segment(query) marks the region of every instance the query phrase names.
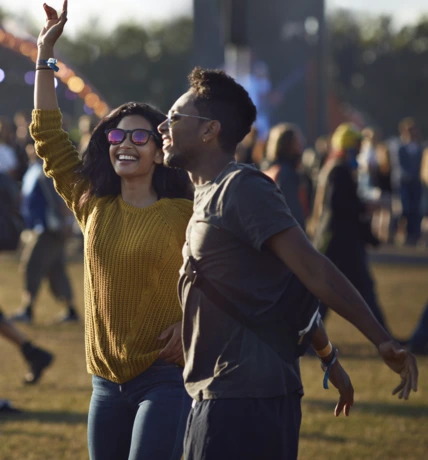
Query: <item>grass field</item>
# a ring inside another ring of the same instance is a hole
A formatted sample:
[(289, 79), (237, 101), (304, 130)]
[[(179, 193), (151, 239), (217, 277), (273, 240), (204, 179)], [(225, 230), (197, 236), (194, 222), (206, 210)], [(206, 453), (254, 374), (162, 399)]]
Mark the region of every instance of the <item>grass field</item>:
[[(373, 348), (361, 334), (333, 313), (326, 322), (330, 335), (339, 349), (342, 362), (350, 374), (356, 391), (355, 405), (349, 418), (333, 417), (336, 395), (334, 390), (322, 390), (322, 372), (315, 357), (302, 359), (302, 374), (305, 387), (299, 459), (393, 459), (420, 460), (428, 457), (428, 358), (419, 359), (420, 376), (419, 391), (406, 403), (390, 395), (399, 379), (382, 364)], [(34, 341), (55, 352), (56, 361), (37, 386), (25, 387), (21, 382), (26, 369), (20, 355), (11, 344), (0, 338), (0, 398), (10, 399), (17, 407), (26, 410), (22, 415), (0, 416), (0, 460), (8, 460), (87, 459), (86, 438), (86, 420), (91, 388), (90, 378), (85, 369), (83, 325), (54, 325), (53, 320), (60, 311), (44, 286), (40, 295), (34, 326), (20, 326)], [(378, 266), (373, 267), (380, 299), (393, 333), (404, 338), (411, 332), (428, 297), (428, 268), (405, 266)], [(21, 281), (16, 260), (3, 256), (0, 260), (0, 304), (8, 314), (19, 306)], [(69, 265), (79, 309), (83, 313), (82, 264), (77, 263)]]

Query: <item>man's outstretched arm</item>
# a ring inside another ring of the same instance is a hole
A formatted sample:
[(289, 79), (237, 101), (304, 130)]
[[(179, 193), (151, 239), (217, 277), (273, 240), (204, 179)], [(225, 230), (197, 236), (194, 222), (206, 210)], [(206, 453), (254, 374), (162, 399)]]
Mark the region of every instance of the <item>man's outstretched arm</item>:
[(399, 374), (402, 380), (399, 386), (394, 389), (393, 394), (399, 393), (399, 398), (408, 399), (411, 390), (417, 391), (418, 370), (415, 357), (404, 349), (390, 337), (386, 330), (380, 325), (359, 293), (349, 281), (335, 266), (332, 262), (316, 250), (300, 227), (294, 227), (276, 234), (267, 240), (266, 244), (298, 277), (312, 293), (341, 316), (360, 330), (376, 347), (387, 365), (393, 370)]

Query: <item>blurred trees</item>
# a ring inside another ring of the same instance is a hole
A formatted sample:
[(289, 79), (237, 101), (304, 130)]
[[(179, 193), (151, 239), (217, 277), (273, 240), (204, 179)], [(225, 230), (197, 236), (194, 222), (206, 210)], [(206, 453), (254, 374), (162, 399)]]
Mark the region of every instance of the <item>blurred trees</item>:
[(337, 10), (328, 18), (329, 40), (329, 47), (331, 55), (331, 77), (330, 84), (339, 97), (363, 112), (369, 122), (381, 128), (385, 136), (396, 134), (398, 121), (405, 116), (414, 116), (422, 126), (425, 136), (428, 136), (428, 113), (426, 106), (428, 99), (428, 17), (422, 18), (416, 26), (407, 26), (398, 31), (393, 29), (390, 17), (375, 17), (359, 18), (344, 10)]
[(58, 44), (58, 54), (64, 57), (88, 79), (104, 97), (112, 108), (127, 101), (135, 100), (153, 103), (163, 110), (168, 110), (173, 101), (186, 89), (186, 75), (190, 72), (192, 29), (192, 22), (190, 18), (181, 18), (166, 24), (154, 24), (146, 29), (137, 25), (120, 25), (110, 34), (102, 33), (99, 28), (84, 31), (76, 40), (63, 39)]
[[(420, 123), (426, 137), (428, 137), (428, 112), (425, 106), (428, 100), (428, 17), (421, 18), (417, 25), (395, 30), (388, 17), (372, 17), (362, 18), (344, 10), (335, 10), (328, 19), (329, 67), (329, 85), (342, 101), (348, 102), (363, 113), (369, 122), (381, 128), (385, 136), (395, 134), (398, 121), (405, 116), (415, 116)], [(123, 24), (110, 33), (105, 32), (98, 22), (85, 29), (73, 40), (63, 37), (58, 43), (58, 55), (73, 67), (95, 87), (112, 107), (130, 100), (149, 101), (166, 111), (174, 101), (187, 87), (186, 77), (194, 63), (192, 56), (193, 27), (191, 18), (179, 18), (169, 22), (145, 27), (135, 23), (130, 25)], [(32, 108), (31, 88), (23, 83), (18, 88), (9, 104), (2, 104), (0, 115), (6, 110), (10, 111), (12, 102), (18, 108)], [(13, 70), (13, 79), (18, 80), (17, 72), (24, 66), (31, 71), (33, 64), (21, 56), (15, 56), (0, 47), (0, 60)], [(13, 93), (2, 88), (11, 78), (0, 85), (0, 98), (4, 101)], [(82, 105), (69, 105), (78, 116)], [(67, 110), (67, 100), (60, 104)], [(0, 10), (0, 20), (4, 13)]]

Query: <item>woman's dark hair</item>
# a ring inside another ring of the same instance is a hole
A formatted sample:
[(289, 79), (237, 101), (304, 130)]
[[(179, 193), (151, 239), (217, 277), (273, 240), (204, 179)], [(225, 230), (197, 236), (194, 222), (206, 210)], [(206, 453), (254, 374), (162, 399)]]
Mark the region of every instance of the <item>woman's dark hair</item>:
[[(110, 160), (109, 151), (110, 146), (106, 138), (105, 130), (116, 127), (123, 118), (132, 115), (139, 115), (145, 118), (150, 124), (153, 131), (157, 134), (154, 138), (156, 145), (161, 149), (162, 141), (160, 136), (157, 132), (157, 128), (166, 118), (165, 114), (149, 104), (134, 102), (128, 102), (115, 109), (103, 118), (94, 129), (87, 147), (82, 156), (82, 165), (78, 172), (85, 178), (89, 179), (90, 187), (80, 200), (82, 205), (92, 196), (102, 197), (108, 195), (119, 195), (121, 191), (121, 180), (114, 170)], [(154, 189), (159, 199), (164, 198), (185, 198), (192, 199), (193, 195), (192, 186), (188, 174), (184, 170), (169, 168), (162, 164), (156, 165), (152, 180)]]
[(234, 152), (238, 143), (243, 139), (250, 130), (256, 118), (256, 108), (247, 91), (231, 77), (221, 70), (207, 70), (196, 66), (188, 77), (191, 88), (195, 94), (195, 105), (201, 116), (207, 117), (220, 122), (221, 126), (221, 130), (219, 136), (219, 144), (227, 151)]
[(290, 123), (279, 123), (270, 129), (269, 136), (266, 145), (266, 157), (271, 162), (279, 162), (293, 159), (292, 144), (296, 137), (298, 130), (296, 126)]

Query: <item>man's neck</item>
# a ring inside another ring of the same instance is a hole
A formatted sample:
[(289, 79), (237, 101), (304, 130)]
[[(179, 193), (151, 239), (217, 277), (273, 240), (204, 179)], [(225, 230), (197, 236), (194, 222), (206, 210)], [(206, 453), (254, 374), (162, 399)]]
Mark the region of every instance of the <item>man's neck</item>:
[(224, 170), (229, 163), (235, 160), (233, 155), (222, 153), (223, 154), (211, 155), (207, 156), (206, 159), (201, 159), (201, 162), (191, 171), (189, 171), (191, 180), (194, 185), (198, 186), (203, 185), (216, 179), (220, 173)]

